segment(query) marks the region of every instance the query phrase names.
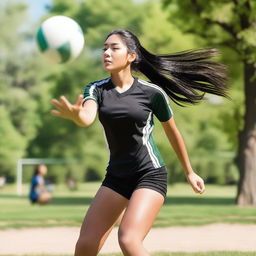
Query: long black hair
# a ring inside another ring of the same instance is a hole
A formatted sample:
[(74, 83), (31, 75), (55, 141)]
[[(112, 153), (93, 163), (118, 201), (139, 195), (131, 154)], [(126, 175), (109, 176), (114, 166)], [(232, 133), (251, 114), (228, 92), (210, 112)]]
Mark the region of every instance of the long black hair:
[(152, 54), (141, 45), (138, 38), (134, 34), (127, 30), (115, 30), (108, 34), (106, 39), (112, 35), (119, 35), (126, 45), (129, 52), (136, 52), (137, 57), (131, 66), (132, 70), (141, 72), (143, 74), (153, 83), (161, 87), (174, 102), (179, 105), (183, 105), (185, 103), (195, 104), (204, 98), (204, 93), (209, 93), (221, 96), (227, 97), (227, 88), (226, 67), (222, 64), (207, 60), (219, 54), (217, 48), (209, 48), (190, 50), (172, 54), (158, 55)]

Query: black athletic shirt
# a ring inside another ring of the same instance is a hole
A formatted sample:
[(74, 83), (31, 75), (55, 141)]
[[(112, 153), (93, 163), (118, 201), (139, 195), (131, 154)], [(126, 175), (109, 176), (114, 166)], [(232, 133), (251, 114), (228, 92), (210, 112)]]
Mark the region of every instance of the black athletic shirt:
[(150, 170), (164, 166), (163, 160), (154, 142), (152, 135), (152, 131), (154, 126), (153, 114), (162, 122), (168, 121), (172, 117), (172, 113), (166, 93), (158, 86), (135, 77), (131, 87), (123, 93), (119, 93), (116, 89), (110, 77), (102, 80), (91, 83), (87, 85), (84, 91), (84, 101), (90, 99), (95, 100), (98, 105), (98, 113), (99, 119), (104, 128), (105, 133), (110, 153), (110, 157), (107, 171), (118, 176), (128, 175), (135, 172)]

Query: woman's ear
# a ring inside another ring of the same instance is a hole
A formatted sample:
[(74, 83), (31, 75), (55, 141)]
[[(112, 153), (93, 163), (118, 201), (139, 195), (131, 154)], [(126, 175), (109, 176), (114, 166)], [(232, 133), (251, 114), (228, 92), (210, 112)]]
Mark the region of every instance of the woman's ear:
[(128, 60), (131, 64), (134, 60), (135, 62), (135, 60), (137, 56), (136, 52), (130, 52), (132, 53), (128, 53)]

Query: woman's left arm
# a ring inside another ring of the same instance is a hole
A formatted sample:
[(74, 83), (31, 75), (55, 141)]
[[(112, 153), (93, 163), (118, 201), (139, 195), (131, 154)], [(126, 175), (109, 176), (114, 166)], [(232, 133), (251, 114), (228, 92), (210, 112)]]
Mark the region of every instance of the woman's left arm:
[(205, 188), (203, 179), (194, 172), (192, 168), (186, 148), (184, 141), (176, 125), (173, 116), (172, 118), (165, 122), (161, 122), (162, 125), (167, 136), (169, 141), (178, 157), (184, 169), (186, 177), (188, 181), (191, 185), (194, 191), (201, 194), (204, 192)]

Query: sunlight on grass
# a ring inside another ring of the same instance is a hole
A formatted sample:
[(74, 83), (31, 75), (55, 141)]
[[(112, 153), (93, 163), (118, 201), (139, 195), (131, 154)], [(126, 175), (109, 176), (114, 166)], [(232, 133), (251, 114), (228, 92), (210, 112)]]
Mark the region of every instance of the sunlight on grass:
[[(101, 183), (86, 183), (80, 184), (78, 190), (70, 191), (66, 186), (62, 185), (55, 186), (53, 194), (53, 201), (47, 206), (31, 205), (27, 197), (29, 187), (26, 183), (23, 187), (24, 194), (20, 197), (16, 195), (16, 185), (8, 185), (0, 190), (0, 229), (28, 227), (65, 226), (80, 226), (87, 208)], [(155, 223), (154, 227), (201, 225), (213, 223), (233, 223), (256, 224), (255, 208), (251, 207), (239, 207), (235, 205), (236, 186), (224, 186), (208, 185), (205, 194), (201, 195), (195, 194), (188, 184), (171, 184), (168, 189), (168, 195)]]

